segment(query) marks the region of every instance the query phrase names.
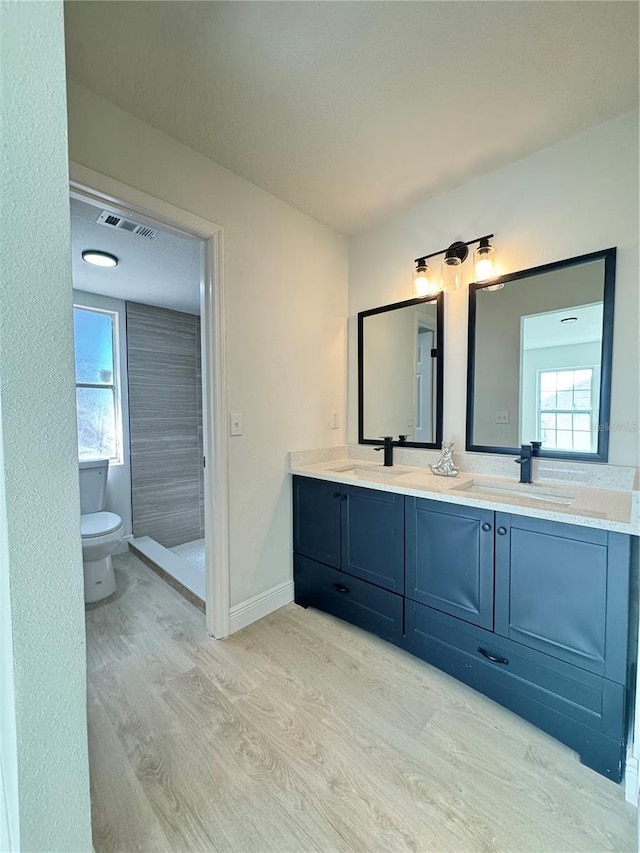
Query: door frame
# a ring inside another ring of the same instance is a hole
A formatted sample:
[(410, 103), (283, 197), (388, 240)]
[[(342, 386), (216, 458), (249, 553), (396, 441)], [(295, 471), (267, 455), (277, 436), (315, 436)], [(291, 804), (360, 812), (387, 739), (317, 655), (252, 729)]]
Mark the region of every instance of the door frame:
[(164, 201), (81, 165), (70, 162), (70, 196), (79, 200), (110, 207), (133, 218), (141, 217), (165, 229), (201, 239), (203, 247), (202, 277), (200, 287), (202, 354), (203, 426), (203, 447), (206, 463), (204, 470), (205, 549), (206, 559), (206, 623), (208, 632), (216, 639), (229, 636), (230, 586), (229, 534), (229, 489), (227, 436), (228, 408), (226, 382), (225, 310), (223, 255), (223, 230), (220, 226)]
[[(416, 311), (414, 331), (414, 361), (417, 355), (418, 343), (420, 332), (420, 327), (423, 326), (433, 333), (434, 343), (437, 343), (436, 333), (437, 331), (437, 320), (418, 308)], [(437, 399), (434, 401), (434, 391), (437, 386), (437, 377), (434, 363), (430, 352), (429, 357), (429, 365), (431, 373), (431, 422), (430, 426), (432, 439), (435, 439), (436, 429)], [(414, 430), (413, 434), (416, 439), (416, 421), (418, 420), (417, 399), (417, 390), (416, 383), (414, 383), (413, 405), (414, 415)]]

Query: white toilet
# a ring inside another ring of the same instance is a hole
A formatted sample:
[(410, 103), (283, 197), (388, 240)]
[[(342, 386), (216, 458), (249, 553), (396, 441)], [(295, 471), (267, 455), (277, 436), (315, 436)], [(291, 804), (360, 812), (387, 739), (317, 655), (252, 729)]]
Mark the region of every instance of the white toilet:
[(109, 464), (108, 460), (90, 460), (79, 462), (80, 473), (81, 527), (84, 573), (85, 603), (91, 603), (99, 601), (113, 594), (116, 589), (116, 583), (111, 556), (122, 540), (124, 533), (122, 518), (114, 513), (104, 511), (106, 495), (108, 468)]

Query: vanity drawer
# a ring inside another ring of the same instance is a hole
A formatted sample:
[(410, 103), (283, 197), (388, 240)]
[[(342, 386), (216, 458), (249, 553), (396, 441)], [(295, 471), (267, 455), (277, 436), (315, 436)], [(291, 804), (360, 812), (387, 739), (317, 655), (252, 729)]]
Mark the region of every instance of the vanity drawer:
[(399, 643), (402, 638), (403, 604), (402, 597), (339, 571), (299, 555), (294, 555), (295, 602), (303, 606), (311, 606), (336, 616), (392, 642)]
[(623, 686), (549, 656), (463, 622), (426, 606), (406, 600), (405, 609), (405, 645), (410, 651), (482, 692), (571, 745), (571, 730), (583, 726), (620, 742), (624, 740), (625, 690)]

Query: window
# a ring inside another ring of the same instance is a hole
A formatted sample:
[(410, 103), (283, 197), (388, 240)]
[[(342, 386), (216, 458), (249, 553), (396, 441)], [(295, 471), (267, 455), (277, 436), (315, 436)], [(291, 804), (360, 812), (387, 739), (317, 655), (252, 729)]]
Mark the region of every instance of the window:
[(595, 452), (595, 433), (592, 428), (593, 410), (592, 400), (594, 368), (590, 366), (572, 369), (538, 371), (538, 424), (539, 436), (544, 448), (550, 449)]
[(79, 306), (74, 306), (75, 365), (79, 459), (106, 458), (117, 464), (122, 462), (122, 430), (117, 368), (118, 364), (117, 339), (117, 313)]

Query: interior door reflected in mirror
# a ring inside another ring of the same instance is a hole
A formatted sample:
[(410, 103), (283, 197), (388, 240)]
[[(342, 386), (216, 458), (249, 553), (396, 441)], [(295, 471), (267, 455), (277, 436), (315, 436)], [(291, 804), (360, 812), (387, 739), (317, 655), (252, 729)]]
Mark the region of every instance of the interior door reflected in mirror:
[(615, 268), (615, 248), (507, 275), (486, 284), (472, 284), (470, 290), (467, 419), (467, 450), (500, 453), (516, 453), (519, 446), (534, 441), (542, 442), (541, 456), (606, 461), (608, 457), (608, 425), (610, 398)]
[(440, 447), (442, 439), (443, 311), (443, 295), (439, 295), (423, 299), (415, 299), (362, 312), (358, 316), (359, 380), (359, 443), (378, 444), (381, 436), (392, 436), (397, 440), (400, 435), (405, 435), (407, 446), (433, 448)]

